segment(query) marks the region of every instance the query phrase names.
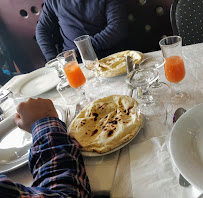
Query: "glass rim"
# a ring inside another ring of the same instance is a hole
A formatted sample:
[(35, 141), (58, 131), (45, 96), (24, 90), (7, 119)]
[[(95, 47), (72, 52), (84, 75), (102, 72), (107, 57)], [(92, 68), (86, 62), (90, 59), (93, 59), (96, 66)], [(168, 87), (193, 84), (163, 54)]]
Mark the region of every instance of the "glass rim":
[(154, 57), (147, 57), (140, 62), (139, 65), (140, 66), (142, 67), (142, 64), (147, 64), (147, 61), (149, 61), (150, 63), (151, 59), (153, 63), (153, 59), (155, 63), (156, 59), (158, 60), (158, 59), (162, 60), (160, 65), (158, 66), (160, 67), (156, 67), (156, 64), (155, 66), (154, 64), (155, 68), (159, 68), (163, 66), (165, 64), (166, 60), (163, 56), (158, 56)]
[[(70, 57), (70, 56), (74, 56), (75, 61), (77, 61), (76, 54), (75, 55), (75, 50), (73, 49), (69, 50), (67, 50), (62, 52), (56, 56), (56, 59), (60, 62), (63, 58), (66, 59)], [(65, 56), (65, 55), (68, 51), (69, 53), (69, 54)]]
[[(171, 46), (175, 45), (179, 42), (182, 42), (182, 37), (181, 37), (177, 35), (173, 35), (175, 36), (170, 36), (162, 38), (159, 42), (159, 45), (162, 46)], [(163, 41), (167, 39), (171, 39), (169, 38), (178, 38), (179, 40), (178, 41), (171, 44), (163, 44)]]
[(90, 38), (90, 36), (88, 35), (82, 35), (80, 36), (75, 38), (74, 41), (74, 42), (78, 42), (86, 40)]
[[(56, 59), (61, 58), (63, 56), (65, 58), (66, 58), (72, 55), (75, 55), (75, 50), (73, 49), (69, 50), (67, 50), (62, 52), (56, 56)], [(66, 53), (69, 52), (71, 53), (65, 57), (64, 56), (65, 52)]]
[[(148, 67), (150, 68), (139, 68), (132, 71), (128, 73), (125, 79), (126, 83), (129, 85), (135, 87), (133, 88), (141, 87), (146, 85), (146, 83), (141, 83), (138, 85), (136, 85), (136, 86), (131, 83), (131, 79), (140, 72), (144, 72), (142, 71), (146, 72), (151, 71), (156, 74), (154, 77), (154, 78), (150, 84), (151, 84), (156, 81), (159, 77), (159, 70), (156, 68)], [(137, 83), (137, 80), (136, 81)]]
[(47, 62), (46, 61), (45, 67), (53, 67), (49, 65), (51, 64), (55, 64), (54, 63), (59, 61), (57, 60), (59, 59), (56, 58), (52, 59)]
[(156, 68), (150, 67), (148, 68), (141, 68), (135, 69), (127, 74), (126, 79), (130, 78), (128, 77), (136, 74), (137, 74), (137, 73), (145, 71), (145, 72), (153, 70), (154, 71), (158, 73), (159, 76), (159, 70)]

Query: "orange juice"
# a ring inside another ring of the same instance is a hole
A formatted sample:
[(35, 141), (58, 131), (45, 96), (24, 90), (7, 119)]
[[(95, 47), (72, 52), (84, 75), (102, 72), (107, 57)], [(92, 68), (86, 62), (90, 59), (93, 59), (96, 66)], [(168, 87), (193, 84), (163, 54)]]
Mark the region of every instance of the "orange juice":
[(84, 75), (77, 62), (75, 61), (71, 61), (73, 62), (66, 63), (63, 68), (68, 79), (70, 86), (74, 88), (77, 88), (85, 84), (86, 80), (85, 76)]
[(174, 56), (167, 58), (164, 66), (165, 74), (166, 77), (168, 81), (172, 82), (173, 83), (177, 83), (179, 82), (184, 78), (185, 74), (185, 70), (184, 63), (183, 59), (179, 56)]

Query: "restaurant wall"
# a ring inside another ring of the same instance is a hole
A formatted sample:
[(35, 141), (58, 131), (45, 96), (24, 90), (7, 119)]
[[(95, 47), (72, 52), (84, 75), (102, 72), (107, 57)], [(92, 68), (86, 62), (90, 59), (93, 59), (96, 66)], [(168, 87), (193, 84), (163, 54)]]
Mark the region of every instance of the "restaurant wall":
[(35, 37), (35, 30), (36, 26), (43, 3), (44, 0), (0, 0), (0, 20), (2, 27), (4, 28), (0, 30), (3, 31), (6, 44), (9, 48), (12, 57), (22, 73), (33, 71), (33, 70), (44, 66), (45, 60), (37, 43)]

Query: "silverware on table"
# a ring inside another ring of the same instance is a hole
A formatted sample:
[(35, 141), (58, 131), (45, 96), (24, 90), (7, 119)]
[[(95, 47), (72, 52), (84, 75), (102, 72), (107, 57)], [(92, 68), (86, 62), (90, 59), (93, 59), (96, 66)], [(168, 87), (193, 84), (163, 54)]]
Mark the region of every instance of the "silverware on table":
[[(127, 74), (128, 74), (132, 71), (139, 68), (139, 64), (134, 64), (132, 58), (129, 56), (126, 57), (126, 62)], [(132, 98), (134, 88), (130, 87), (130, 92), (129, 94)], [(129, 80), (130, 83), (134, 75), (133, 73)]]
[[(185, 109), (180, 107), (180, 108), (177, 109), (174, 114), (173, 119), (173, 123), (174, 123), (187, 111)], [(180, 173), (179, 178), (179, 184), (184, 187), (189, 187), (191, 185)]]
[(189, 187), (191, 185), (180, 173), (179, 178), (179, 184), (184, 187)]
[(127, 74), (131, 72), (132, 71), (134, 66), (132, 58), (129, 56), (126, 57), (126, 62)]
[[(9, 98), (9, 96), (13, 93), (11, 91), (7, 90), (0, 89), (0, 104), (1, 104)], [(1, 107), (0, 108), (0, 123), (3, 119), (4, 121), (5, 116), (4, 118), (4, 113)]]
[(2, 109), (1, 108), (0, 106), (0, 123), (4, 118), (4, 114)]
[(177, 109), (174, 114), (173, 119), (173, 123), (174, 123), (187, 111), (183, 108), (181, 107)]

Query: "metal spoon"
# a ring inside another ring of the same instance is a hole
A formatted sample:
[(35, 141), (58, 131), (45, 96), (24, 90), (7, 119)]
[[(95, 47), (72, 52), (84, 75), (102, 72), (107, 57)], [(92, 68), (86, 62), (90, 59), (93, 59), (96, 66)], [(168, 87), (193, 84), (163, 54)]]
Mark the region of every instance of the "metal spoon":
[(0, 106), (0, 123), (4, 118), (4, 114), (2, 109), (1, 108)]
[[(174, 123), (187, 111), (185, 109), (180, 107), (180, 108), (177, 109), (174, 114), (173, 119), (173, 123)], [(189, 187), (191, 185), (180, 173), (179, 178), (179, 184), (184, 187)]]
[(173, 119), (173, 123), (174, 123), (187, 111), (183, 108), (181, 107), (177, 109), (174, 114)]

